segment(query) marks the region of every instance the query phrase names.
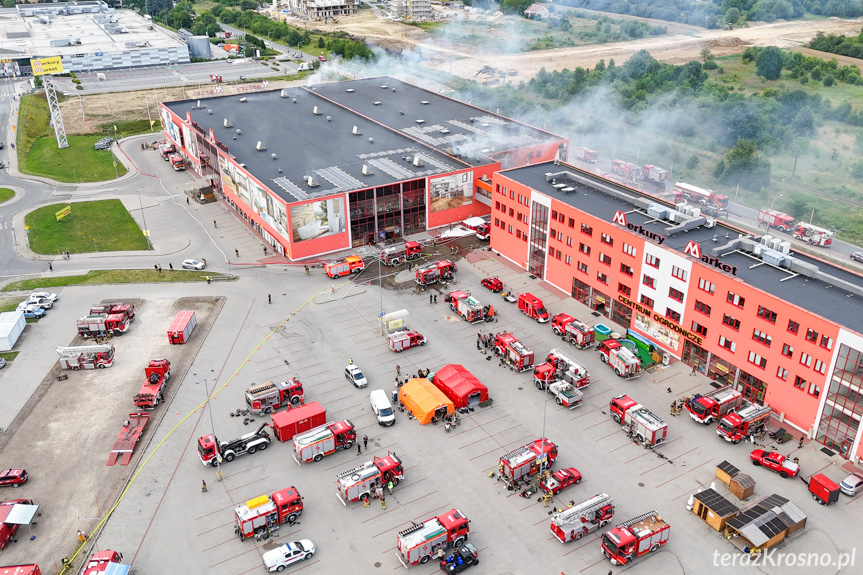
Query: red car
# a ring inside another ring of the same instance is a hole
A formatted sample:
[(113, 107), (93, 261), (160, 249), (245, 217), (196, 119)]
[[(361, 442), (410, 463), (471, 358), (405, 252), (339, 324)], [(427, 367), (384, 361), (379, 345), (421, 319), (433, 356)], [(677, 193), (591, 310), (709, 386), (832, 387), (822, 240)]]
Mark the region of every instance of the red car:
[(83, 575), (96, 575), (100, 573), (104, 573), (108, 568), (110, 563), (115, 563), (119, 564), (122, 560), (122, 554), (112, 550), (96, 551), (86, 565)]
[[(4, 523), (3, 520), (5, 518), (6, 514), (0, 511), (0, 551), (4, 550), (8, 545), (11, 542), (15, 541), (14, 536), (19, 528), (19, 524)], [(18, 499), (14, 500), (1, 502), (0, 506), (11, 506), (17, 504), (22, 504), (33, 505), (33, 501), (25, 499)]]
[(780, 453), (757, 449), (752, 451), (750, 455), (753, 465), (766, 467), (780, 474), (784, 478), (798, 476), (800, 471), (799, 465)]
[(0, 472), (0, 486), (11, 486), (15, 488), (27, 481), (28, 477), (26, 470), (22, 469), (10, 469), (12, 468)]
[(579, 484), (583, 477), (577, 469), (571, 467), (557, 471), (547, 479), (543, 480), (539, 485), (544, 491), (553, 495), (557, 495), (562, 490), (570, 486)]
[(486, 278), (481, 281), (482, 286), (483, 286), (495, 293), (501, 292), (503, 288), (503, 282), (496, 277), (489, 277), (491, 278)]

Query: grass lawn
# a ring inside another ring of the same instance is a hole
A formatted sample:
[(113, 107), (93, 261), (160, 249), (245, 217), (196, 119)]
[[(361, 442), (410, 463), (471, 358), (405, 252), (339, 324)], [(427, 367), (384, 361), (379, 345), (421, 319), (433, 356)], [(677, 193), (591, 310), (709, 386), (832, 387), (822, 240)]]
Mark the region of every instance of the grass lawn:
[(18, 304), (25, 300), (27, 298), (17, 297), (11, 298), (7, 297), (5, 298), (0, 298), (0, 313), (4, 312), (13, 311), (17, 309)]
[(24, 153), (20, 159), (19, 169), (24, 173), (46, 177), (63, 182), (93, 182), (110, 180), (125, 174), (127, 169), (118, 161), (115, 172), (113, 153), (109, 150), (94, 150), (94, 144), (103, 137), (100, 133), (95, 135), (69, 135), (67, 139), (70, 147), (58, 150), (56, 140), (53, 136), (40, 138), (34, 141), (29, 151)]
[(8, 284), (1, 290), (6, 292), (15, 291), (28, 291), (47, 288), (75, 285), (123, 284), (142, 283), (205, 282), (207, 276), (213, 278), (222, 277), (217, 273), (207, 273), (206, 271), (180, 270), (171, 271), (166, 269), (162, 272), (146, 269), (148, 270), (100, 270), (92, 271), (84, 275), (66, 276), (57, 276), (46, 278), (22, 280)]
[(49, 126), (50, 116), (49, 108), (43, 94), (25, 96), (21, 98), (19, 114), (19, 129), (17, 133), (17, 145), (19, 153), (23, 155), (29, 152), (35, 140), (43, 137), (47, 137), (51, 135)]
[(13, 198), (15, 194), (13, 190), (6, 188), (0, 188), (0, 203), (3, 203)]
[(16, 358), (19, 353), (19, 351), (11, 351), (9, 352), (0, 352), (0, 357), (4, 358), (8, 362), (12, 361)]
[[(54, 204), (36, 209), (25, 216), (25, 223), (29, 228), (29, 241), (32, 251), (41, 254), (59, 254), (67, 250), (71, 253), (81, 253), (140, 250), (147, 250), (147, 242), (141, 230), (119, 200), (103, 200), (90, 202), (77, 202), (70, 204)], [(68, 205), (72, 208), (72, 213), (58, 222), (54, 214)]]

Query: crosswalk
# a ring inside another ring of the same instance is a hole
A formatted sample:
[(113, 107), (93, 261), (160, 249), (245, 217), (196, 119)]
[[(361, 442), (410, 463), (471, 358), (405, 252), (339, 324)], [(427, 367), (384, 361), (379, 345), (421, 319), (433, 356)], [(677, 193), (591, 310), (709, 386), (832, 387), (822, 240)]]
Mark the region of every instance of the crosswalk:
[(14, 98), (12, 97), (17, 95), (18, 94), (10, 92), (8, 93), (0, 92), (0, 101), (10, 101)]

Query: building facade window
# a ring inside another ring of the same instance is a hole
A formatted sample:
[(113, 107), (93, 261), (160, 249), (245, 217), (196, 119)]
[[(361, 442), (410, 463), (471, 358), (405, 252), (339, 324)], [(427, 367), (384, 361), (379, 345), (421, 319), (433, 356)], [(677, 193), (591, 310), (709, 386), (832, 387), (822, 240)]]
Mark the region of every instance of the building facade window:
[(816, 440), (841, 454), (842, 457), (848, 458), (852, 455), (850, 451), (856, 438), (863, 413), (863, 395), (860, 391), (863, 384), (863, 351), (842, 344), (839, 348), (834, 369), (832, 373), (821, 417), (816, 432)]
[(793, 356), (793, 347), (788, 344), (783, 344), (782, 354), (790, 358)]
[(740, 321), (725, 313), (722, 322), (725, 325), (735, 330), (739, 330), (740, 325)]
[(806, 389), (806, 380), (803, 378), (799, 376), (795, 376), (795, 379), (793, 384), (795, 388), (802, 390)]
[(637, 253), (637, 251), (635, 247), (629, 244), (625, 243), (623, 245), (623, 252), (626, 254), (631, 256), (636, 257)]
[(807, 367), (811, 367), (813, 357), (808, 354), (802, 351), (800, 359), (800, 364), (807, 366)]
[(603, 284), (608, 286), (608, 276), (602, 272), (598, 272), (597, 275), (597, 280)]
[(761, 368), (766, 368), (767, 360), (754, 352), (750, 350), (748, 360), (751, 363)]
[(686, 281), (688, 272), (684, 269), (677, 266), (673, 265), (671, 275), (673, 277), (682, 281)]
[(799, 329), (799, 323), (793, 320), (789, 320), (787, 331), (796, 335), (798, 333)]
[(579, 262), (577, 266), (578, 270), (584, 273), (588, 273), (588, 265), (583, 262)]
[(810, 328), (807, 331), (805, 338), (807, 341), (816, 342), (817, 342), (818, 338), (818, 332)]
[(530, 237), (528, 253), (528, 269), (530, 273), (540, 278), (545, 278), (545, 267), (546, 253), (548, 242), (548, 226), (549, 208), (546, 206), (534, 201), (532, 204), (530, 227)]
[(729, 291), (727, 297), (727, 302), (742, 308), (744, 307), (745, 299), (739, 295), (733, 293)]
[(565, 258), (565, 262), (567, 265), (571, 265), (571, 257), (570, 255), (566, 255)]
[(586, 224), (582, 223), (581, 226), (581, 232), (589, 236), (592, 236), (592, 227), (586, 225)]
[(826, 374), (827, 364), (824, 362), (820, 360), (815, 360), (814, 370), (822, 374)]
[(786, 368), (779, 366), (777, 372), (777, 377), (782, 380), (787, 381), (788, 375), (788, 371)]
[(670, 319), (671, 319), (677, 323), (680, 323), (681, 319), (681, 314), (678, 312), (670, 308), (667, 308), (666, 311), (665, 316)]
[(644, 285), (649, 287), (655, 289), (656, 282), (655, 278), (652, 277), (645, 274), (644, 273), (642, 282)]
[(586, 255), (590, 255), (591, 250), (590, 246), (587, 245), (583, 243), (579, 243), (579, 250), (580, 252), (585, 254)]
[(760, 317), (770, 322), (775, 324), (777, 317), (776, 313), (763, 306), (759, 306), (757, 314)]
[(612, 261), (611, 257), (604, 253), (600, 252), (599, 257), (600, 262), (606, 265), (611, 265)]
[(732, 352), (735, 352), (736, 346), (734, 342), (728, 339), (723, 336), (719, 336), (719, 345), (727, 349)]
[(640, 303), (652, 309), (654, 308), (654, 300), (650, 298), (645, 295), (641, 295), (640, 299)]
[(633, 268), (625, 264), (621, 264), (620, 269), (621, 272), (630, 277), (633, 277), (634, 273), (634, 272)]
[(608, 234), (605, 233), (601, 234), (601, 241), (606, 244), (610, 246), (613, 246), (613, 242), (614, 242), (613, 238)]
[(618, 287), (618, 291), (623, 294), (627, 296), (631, 296), (631, 288), (622, 283), (619, 283)]
[(698, 285), (700, 289), (714, 295), (715, 289), (715, 285), (712, 283), (702, 278), (699, 281)]
[(695, 305), (695, 309), (700, 312), (710, 317), (711, 310), (711, 306), (707, 305), (700, 301), (696, 300)]
[(658, 269), (660, 264), (660, 259), (652, 254), (646, 254), (645, 259), (646, 264)]
[(820, 396), (821, 388), (815, 384), (814, 383), (810, 383), (808, 391), (808, 393), (816, 398)]
[(833, 343), (833, 339), (825, 335), (824, 334), (821, 338), (820, 346), (828, 350), (832, 350)]
[(694, 331), (703, 337), (706, 337), (707, 333), (707, 328), (704, 326), (694, 321), (692, 323), (692, 330)]
[(757, 341), (769, 347), (772, 342), (772, 337), (764, 332), (754, 328), (753, 333), (753, 340)]
[(683, 292), (672, 287), (669, 287), (669, 297), (674, 300), (682, 303), (684, 296)]

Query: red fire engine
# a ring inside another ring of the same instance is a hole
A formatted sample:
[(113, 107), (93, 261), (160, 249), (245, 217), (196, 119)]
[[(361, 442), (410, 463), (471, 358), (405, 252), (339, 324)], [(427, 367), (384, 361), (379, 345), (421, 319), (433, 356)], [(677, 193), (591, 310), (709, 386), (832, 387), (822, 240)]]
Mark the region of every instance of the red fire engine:
[(822, 247), (828, 247), (832, 245), (832, 239), (835, 232), (806, 223), (798, 223), (793, 230), (792, 234), (795, 239), (804, 240), (810, 245)]
[(755, 404), (750, 404), (739, 411), (730, 413), (723, 417), (717, 427), (716, 431), (717, 435), (725, 440), (735, 444), (746, 438), (759, 434), (767, 423), (772, 412), (770, 406), (763, 406)]
[(365, 265), (363, 260), (360, 256), (352, 255), (340, 260), (327, 262), (324, 266), (324, 272), (330, 277), (336, 279), (343, 275), (358, 273), (365, 269)]
[(170, 156), (170, 161), (171, 165), (175, 171), (181, 171), (186, 169), (184, 159), (180, 155), (175, 153)]
[(389, 246), (383, 249), (380, 254), (380, 259), (383, 264), (390, 266), (395, 266), (405, 261), (417, 259), (421, 257), (422, 245), (415, 241), (409, 241)]
[(139, 392), (134, 398), (134, 403), (139, 410), (155, 408), (164, 398), (163, 396), (164, 388), (171, 376), (171, 368), (169, 360), (165, 359), (155, 359), (150, 361), (148, 365), (145, 369), (145, 374), (146, 380)]
[(331, 422), (308, 431), (294, 436), (292, 440), (293, 444), (293, 457), (298, 465), (302, 462), (321, 461), (323, 457), (331, 454), (340, 449), (350, 449), (357, 436), (354, 426), (350, 420), (343, 420), (338, 422)]
[(664, 521), (657, 511), (654, 510), (623, 523), (605, 533), (602, 538), (602, 553), (616, 565), (625, 565), (633, 559), (655, 551), (668, 542), (670, 531), (670, 525)]
[(549, 315), (541, 300), (535, 296), (529, 293), (525, 293), (518, 296), (518, 309), (524, 314), (540, 323), (544, 323), (549, 321)]
[(304, 390), (302, 384), (298, 378), (294, 377), (287, 381), (277, 382), (269, 382), (251, 387), (245, 391), (246, 405), (253, 414), (268, 414), (282, 407), (304, 403)]
[(458, 549), (469, 537), (469, 521), (459, 509), (454, 509), (437, 517), (433, 517), (397, 533), (397, 557), (404, 566), (427, 563), (438, 550), (446, 549), (452, 546)]
[(599, 347), (600, 357), (601, 361), (610, 365), (618, 376), (628, 379), (634, 378), (640, 376), (641, 370), (641, 363), (637, 356), (627, 348), (623, 347), (618, 340), (608, 339), (601, 342)]
[(666, 182), (668, 178), (668, 171), (655, 165), (644, 165), (642, 169), (642, 177), (647, 180), (659, 184)]
[(609, 406), (612, 418), (616, 422), (622, 424), (628, 436), (636, 443), (650, 449), (665, 442), (667, 438), (667, 423), (648, 409), (639, 404), (626, 395), (619, 395), (612, 399)]
[(774, 210), (766, 208), (759, 209), (758, 218), (759, 225), (770, 228), (774, 228), (780, 231), (788, 233), (792, 231), (794, 227), (794, 218), (787, 214)]
[(587, 163), (596, 163), (598, 159), (598, 153), (594, 150), (582, 147), (575, 147), (573, 151), (575, 159), (583, 161)]
[(478, 300), (462, 290), (456, 290), (449, 293), (445, 299), (449, 301), (450, 307), (452, 311), (458, 314), (465, 320), (470, 323), (478, 322), (485, 320), (490, 306), (483, 306)]
[(99, 344), (101, 345), (66, 347), (60, 347), (56, 349), (60, 355), (59, 362), (62, 368), (74, 370), (104, 368), (113, 366), (114, 348), (111, 344)]
[(551, 323), (552, 329), (555, 335), (562, 336), (566, 331), (566, 326), (570, 323), (577, 320), (567, 314), (563, 313), (559, 313), (551, 318)]
[[(595, 331), (593, 327), (573, 318), (566, 316), (569, 321), (558, 321), (558, 328), (553, 330), (559, 335), (572, 345), (580, 349), (585, 349), (594, 345), (595, 341)], [(560, 314), (555, 318), (566, 314)]]
[(170, 155), (176, 151), (172, 142), (164, 142), (158, 145), (158, 149), (160, 154), (165, 161), (169, 161)]
[(102, 313), (81, 317), (77, 322), (78, 335), (84, 338), (88, 338), (103, 334), (121, 335), (127, 331), (130, 323), (130, 319), (122, 314), (108, 314)]
[(541, 470), (551, 468), (558, 455), (558, 450), (555, 444), (546, 439), (538, 439), (533, 442), (522, 446), (508, 453), (500, 458), (498, 470), (500, 475), (509, 481), (514, 482), (535, 474)]
[(713, 191), (681, 182), (677, 182), (674, 187), (674, 190), (683, 194), (686, 199), (704, 206), (714, 206), (723, 210), (728, 208), (728, 197), (722, 194), (718, 194)]
[(90, 315), (105, 314), (111, 315), (116, 314), (121, 314), (127, 318), (130, 323), (135, 319), (135, 309), (133, 305), (121, 303), (105, 303), (101, 304), (94, 304), (89, 311)]
[(404, 329), (387, 334), (389, 348), (396, 353), (416, 346), (423, 346), (426, 342), (426, 338), (414, 330)]
[(691, 399), (687, 399), (686, 403), (686, 407), (689, 412), (692, 419), (704, 424), (708, 424), (717, 418), (722, 418), (727, 414), (739, 408), (743, 402), (743, 395), (728, 384), (703, 395), (695, 394)]
[(451, 261), (446, 259), (430, 263), (424, 266), (416, 268), (415, 277), (416, 283), (422, 285), (428, 285), (451, 279), (458, 270), (457, 265)]
[(519, 371), (524, 371), (532, 368), (534, 364), (534, 356), (533, 352), (518, 340), (515, 336), (508, 332), (501, 332), (496, 335), (493, 346), (495, 355), (500, 356), (501, 365), (508, 365), (511, 370)]
[(544, 389), (545, 384), (560, 380), (565, 381), (577, 388), (587, 387), (590, 383), (590, 376), (587, 368), (558, 349), (554, 348), (549, 353), (546, 359), (546, 362), (536, 367), (534, 371), (534, 380), (538, 389)]
[(273, 493), (272, 495), (263, 495), (249, 500), (235, 508), (235, 532), (239, 537), (241, 541), (253, 537), (266, 539), (283, 524), (293, 524), (303, 512), (303, 501), (297, 489), (292, 486)]
[(614, 513), (613, 498), (607, 494), (603, 493), (594, 496), (579, 504), (555, 514), (552, 516), (550, 528), (555, 537), (562, 543), (575, 540), (579, 540), (583, 537), (609, 523)]
[(383, 488), (390, 480), (396, 487), (404, 478), (404, 471), (401, 460), (393, 452), (384, 457), (376, 457), (371, 461), (341, 473), (337, 477), (337, 495), (345, 507), (348, 501), (367, 500), (374, 495), (378, 487)]

